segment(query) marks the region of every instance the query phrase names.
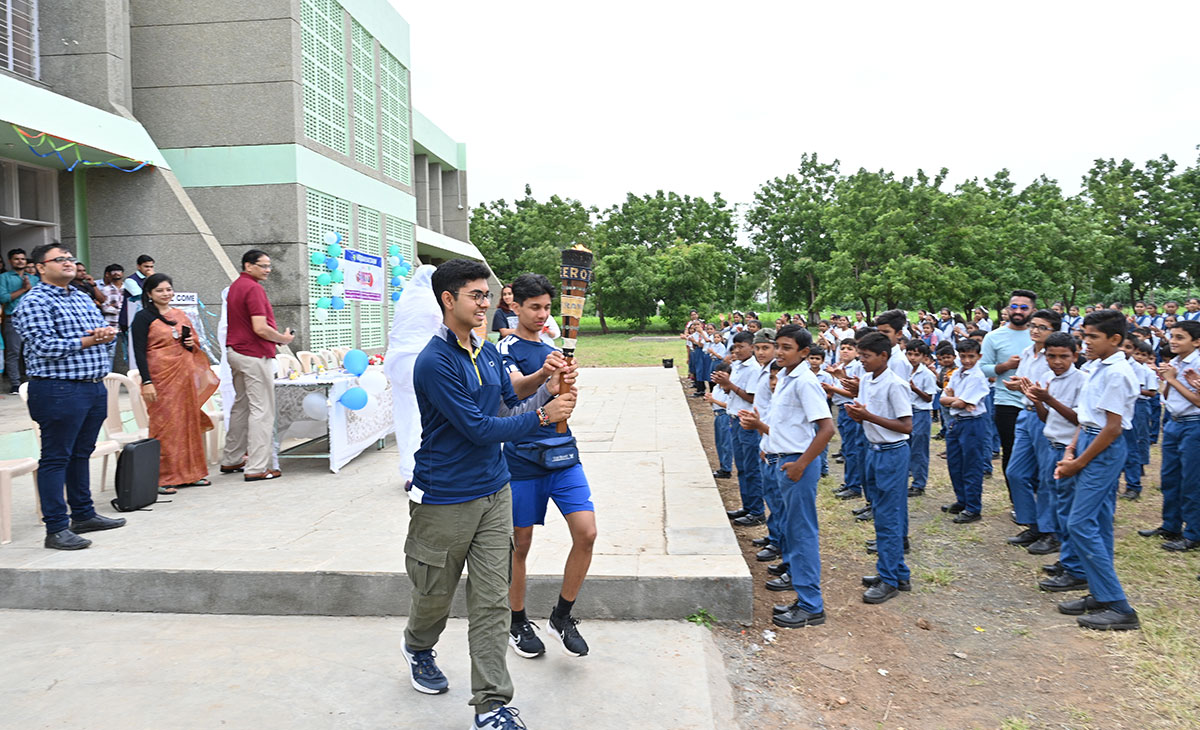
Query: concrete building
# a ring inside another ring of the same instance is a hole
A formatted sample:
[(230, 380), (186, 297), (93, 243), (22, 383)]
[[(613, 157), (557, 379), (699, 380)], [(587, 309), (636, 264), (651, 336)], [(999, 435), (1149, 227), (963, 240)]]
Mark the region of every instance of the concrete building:
[[(465, 148), (413, 108), (408, 23), (384, 0), (205, 0), (0, 0), (0, 252), (58, 239), (73, 248), (95, 274), (114, 261), (131, 270), (139, 253), (154, 256), (159, 271), (172, 274), (178, 291), (194, 291), (211, 311), (219, 310), (221, 291), (240, 271), (240, 255), (251, 247), (268, 251), (275, 265), (267, 286), (279, 323), (299, 331), (293, 349), (317, 349), (345, 345), (384, 348), (396, 294), (408, 275), (404, 263), (483, 257), (470, 242)], [(346, 253), (336, 256), (345, 306), (337, 309), (338, 277), (324, 261), (333, 238)]]

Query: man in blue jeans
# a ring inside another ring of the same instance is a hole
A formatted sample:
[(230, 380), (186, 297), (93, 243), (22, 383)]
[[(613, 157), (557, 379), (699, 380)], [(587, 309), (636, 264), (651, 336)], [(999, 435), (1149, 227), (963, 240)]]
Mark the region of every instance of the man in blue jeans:
[(48, 244), (35, 248), (31, 254), (41, 280), (23, 299), (16, 319), (25, 350), (29, 413), (41, 430), (41, 448), (37, 484), (46, 529), (45, 548), (69, 550), (86, 549), (92, 542), (78, 534), (122, 527), (126, 520), (105, 517), (95, 513), (90, 490), (89, 461), (106, 414), (106, 391), (102, 380), (110, 370), (116, 328), (106, 326), (102, 315), (88, 295), (70, 286), (76, 272), (76, 258), (60, 244)]

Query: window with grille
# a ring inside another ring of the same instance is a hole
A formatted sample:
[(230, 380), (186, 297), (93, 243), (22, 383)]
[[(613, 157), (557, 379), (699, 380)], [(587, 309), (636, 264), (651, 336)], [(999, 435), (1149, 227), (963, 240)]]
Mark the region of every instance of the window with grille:
[[(381, 239), (381, 215), (378, 211), (362, 206), (357, 206), (357, 237), (355, 248), (365, 253), (384, 256), (385, 262), (385, 277), (384, 296), (387, 297), (387, 286), (386, 253), (383, 249)], [(384, 344), (383, 304), (362, 301), (355, 304), (358, 309), (360, 347), (364, 349), (373, 348), (382, 348)]]
[(380, 107), (380, 128), (382, 171), (389, 177), (406, 185), (411, 185), (411, 160), (408, 71), (392, 54), (381, 48), (379, 85)]
[(378, 131), (376, 105), (375, 60), (375, 39), (358, 22), (352, 20), (351, 40), (352, 80), (354, 107), (354, 155), (356, 160), (375, 169), (379, 168), (377, 135)]
[(0, 0), (0, 68), (24, 76), (35, 79), (39, 78), (39, 51), (37, 13), (37, 0)]
[[(343, 239), (343, 248), (351, 247), (351, 202), (309, 189), (306, 198), (306, 233), (307, 249), (306, 258), (316, 251), (325, 254), (328, 244), (323, 240), (327, 232), (340, 232)], [(343, 310), (329, 310), (329, 315), (325, 322), (320, 322), (316, 319), (317, 301), (322, 297), (331, 296), (331, 286), (322, 286), (317, 283), (317, 276), (326, 270), (324, 266), (314, 266), (310, 264), (308, 274), (308, 292), (310, 319), (308, 350), (317, 350), (342, 346), (354, 346), (354, 324), (352, 308), (348, 303)]]
[[(397, 245), (400, 250), (400, 257), (411, 266), (409, 276), (401, 277), (405, 286), (410, 281), (416, 268), (415, 257), (415, 228), (413, 223), (393, 216), (384, 216), (385, 222), (385, 253), (393, 245)], [(396, 302), (392, 301), (391, 292), (401, 290), (391, 285), (390, 267), (388, 267), (385, 300), (387, 316), (385, 324), (388, 331), (395, 316)]]
[(304, 131), (305, 136), (344, 154), (349, 154), (344, 13), (342, 7), (334, 0), (301, 0), (301, 24)]

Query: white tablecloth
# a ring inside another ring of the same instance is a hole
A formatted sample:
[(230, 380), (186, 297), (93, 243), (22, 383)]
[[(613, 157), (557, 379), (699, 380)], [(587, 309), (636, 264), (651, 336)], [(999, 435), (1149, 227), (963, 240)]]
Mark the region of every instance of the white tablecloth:
[[(290, 438), (313, 439), (328, 434), (330, 470), (336, 473), (369, 446), (392, 433), (394, 427), (391, 387), (374, 397), (378, 405), (372, 408), (353, 411), (337, 402), (345, 391), (358, 385), (358, 377), (342, 370), (303, 374), (296, 379), (276, 379), (275, 384), (277, 450), (279, 442)], [(323, 393), (328, 400), (327, 421), (314, 421), (304, 412), (302, 404), (306, 395), (313, 392)], [(373, 370), (382, 370), (381, 366), (371, 366)]]

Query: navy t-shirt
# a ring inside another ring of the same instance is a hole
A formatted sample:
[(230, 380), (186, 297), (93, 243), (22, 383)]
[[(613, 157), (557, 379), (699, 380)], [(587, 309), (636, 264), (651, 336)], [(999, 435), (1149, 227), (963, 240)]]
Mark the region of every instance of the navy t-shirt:
[[(557, 423), (539, 427), (533, 434), (514, 442), (505, 442), (503, 451), (513, 480), (539, 479), (552, 472), (535, 461), (538, 453), (536, 449), (520, 448), (524, 445), (555, 439), (561, 440), (572, 436), (569, 430), (564, 435), (557, 432)], [(549, 354), (559, 350), (541, 341), (529, 341), (514, 335), (509, 335), (501, 339), (498, 348), (501, 355), (505, 372), (527, 375), (540, 370)]]

